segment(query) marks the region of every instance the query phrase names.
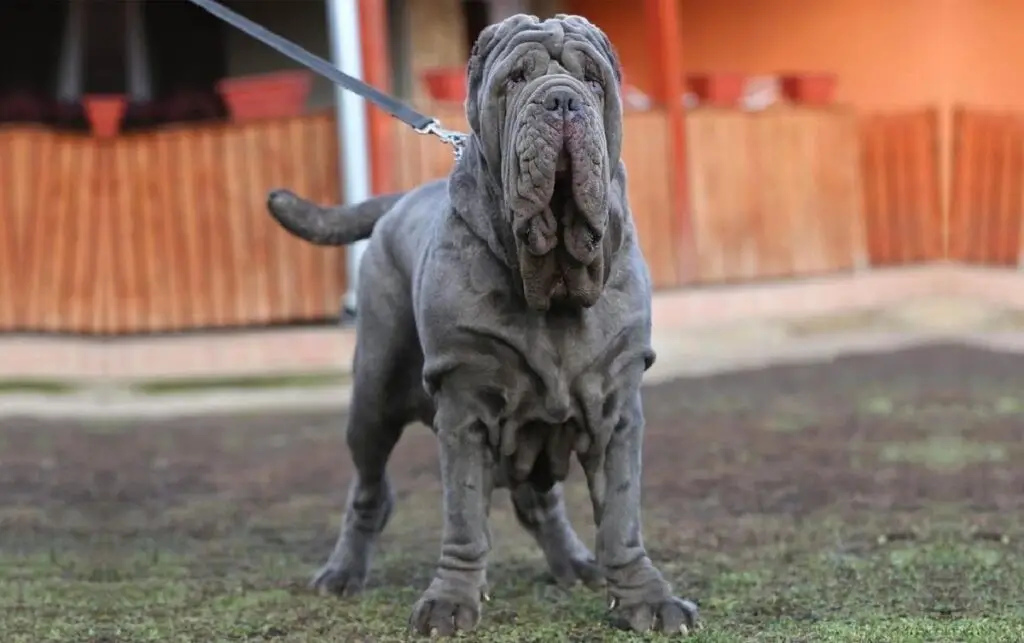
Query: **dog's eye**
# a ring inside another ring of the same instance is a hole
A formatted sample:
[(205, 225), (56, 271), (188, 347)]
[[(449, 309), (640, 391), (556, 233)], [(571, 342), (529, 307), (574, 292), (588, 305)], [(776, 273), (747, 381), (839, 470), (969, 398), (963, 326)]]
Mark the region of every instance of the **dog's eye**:
[(525, 81), (525, 74), (524, 70), (520, 68), (521, 69), (516, 69), (511, 72), (510, 73), (507, 78), (507, 85), (510, 87), (514, 87), (520, 84)]
[(600, 79), (596, 74), (589, 73), (584, 76), (585, 82), (589, 88), (593, 91), (598, 92), (603, 90), (603, 85)]

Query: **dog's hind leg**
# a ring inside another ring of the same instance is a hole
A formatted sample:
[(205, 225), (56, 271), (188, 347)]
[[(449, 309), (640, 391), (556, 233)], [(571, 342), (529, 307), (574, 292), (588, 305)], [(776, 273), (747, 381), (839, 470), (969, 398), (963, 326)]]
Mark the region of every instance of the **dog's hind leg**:
[(312, 584), (318, 591), (342, 595), (352, 595), (362, 590), (367, 578), (374, 544), (390, 518), (394, 505), (394, 498), (386, 472), (387, 462), (406, 425), (417, 417), (422, 407), (422, 357), (407, 301), (384, 296), (375, 298), (361, 297), (359, 312), (352, 398), (346, 433), (346, 439), (355, 469), (337, 542), (329, 560), (315, 575)]
[(547, 491), (539, 491), (528, 482), (515, 485), (511, 492), (512, 504), (518, 521), (534, 538), (541, 548), (556, 583), (562, 586), (571, 586), (580, 581), (593, 590), (603, 585), (603, 576), (595, 561), (594, 557), (575, 532), (566, 515), (561, 484), (556, 484)]

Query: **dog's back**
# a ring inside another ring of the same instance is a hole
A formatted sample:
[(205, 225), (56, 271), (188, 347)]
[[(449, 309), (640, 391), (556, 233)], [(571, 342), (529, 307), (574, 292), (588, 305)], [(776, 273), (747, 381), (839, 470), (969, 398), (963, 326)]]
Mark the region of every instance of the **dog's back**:
[[(436, 226), (447, 215), (450, 208), (446, 178), (425, 183), (406, 193), (386, 210), (376, 223), (363, 259), (364, 263), (370, 262), (375, 253), (384, 252), (393, 268), (398, 269), (407, 279), (411, 279), (417, 262)], [(359, 276), (365, 287), (373, 290), (372, 279), (362, 268)]]

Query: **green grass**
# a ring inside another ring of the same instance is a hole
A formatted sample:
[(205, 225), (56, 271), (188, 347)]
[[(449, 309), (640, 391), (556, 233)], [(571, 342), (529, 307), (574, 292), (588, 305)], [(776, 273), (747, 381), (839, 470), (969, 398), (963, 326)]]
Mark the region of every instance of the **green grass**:
[(227, 377), (164, 378), (134, 382), (126, 386), (131, 391), (148, 395), (172, 395), (185, 393), (224, 390), (252, 390), (294, 388), (329, 387), (342, 385), (350, 381), (350, 375), (346, 373), (329, 372), (325, 373), (306, 373), (279, 375), (262, 375)]
[(82, 387), (76, 383), (64, 380), (50, 379), (11, 379), (7, 380), (0, 380), (0, 395), (9, 394), (44, 394), (55, 395), (68, 394), (80, 391)]
[(884, 445), (881, 456), (884, 460), (896, 462), (908, 462), (924, 466), (934, 470), (955, 471), (974, 463), (1001, 462), (1007, 460), (1007, 449), (1003, 445), (996, 443), (979, 443), (966, 440), (957, 435), (936, 435), (917, 442)]
[[(339, 372), (313, 372), (309, 373), (202, 377), (159, 378), (119, 383), (118, 387), (132, 393), (156, 396), (234, 390), (257, 390), (336, 387), (350, 382), (350, 374)], [(0, 381), (0, 395), (36, 394), (49, 395), (66, 395), (90, 390), (88, 384), (56, 379), (19, 378)]]
[[(646, 391), (648, 432), (644, 466), (644, 537), (651, 557), (681, 595), (699, 602), (704, 628), (688, 640), (700, 643), (1019, 643), (1024, 640), (1024, 444), (1020, 439), (1024, 363), (973, 353), (953, 353), (948, 362), (914, 352), (664, 384)], [(317, 596), (306, 589), (307, 580), (331, 549), (350, 469), (337, 413), (108, 422), (97, 426), (65, 421), (20, 426), (13, 420), (0, 427), (0, 641), (118, 643), (247, 641), (377, 643), (412, 640), (404, 629), (410, 608), (431, 579), (442, 529), (436, 441), (421, 427), (407, 431), (390, 465), (398, 502), (394, 519), (382, 538), (367, 592), (356, 600)], [(594, 643), (663, 640), (614, 630), (608, 622), (604, 596), (581, 588), (565, 593), (545, 583), (543, 558), (516, 522), (505, 492), (497, 492), (490, 522), (495, 543), (488, 575), (494, 600), (485, 605), (480, 629), (462, 639), (484, 643)], [(576, 470), (565, 490), (568, 512), (585, 542), (594, 541), (587, 492)], [(206, 381), (177, 383), (176, 392), (210, 385)], [(281, 378), (262, 378), (255, 386), (281, 386)]]
[[(929, 542), (850, 542), (847, 547), (820, 547), (842, 533), (841, 525), (823, 520), (791, 534), (792, 540), (730, 555), (712, 555), (690, 561), (668, 561), (666, 570), (699, 586), (704, 628), (689, 640), (697, 642), (757, 641), (894, 642), (956, 641), (994, 643), (1024, 641), (1024, 565), (1018, 552), (1004, 545), (936, 539)], [(429, 572), (430, 550), (419, 544), (413, 553), (397, 547), (408, 543), (392, 540), (376, 571), (381, 580), (358, 600), (315, 596), (302, 587), (307, 566), (286, 550), (268, 555), (265, 543), (254, 537), (249, 543), (236, 539), (232, 545), (256, 556), (237, 560), (234, 570), (221, 574), (225, 559), (205, 561), (193, 554), (145, 555), (104, 564), (52, 555), (0, 560), (6, 582), (0, 584), (0, 603), (13, 618), (0, 621), (2, 640), (15, 640), (19, 630), (32, 641), (112, 640), (129, 642), (263, 640), (298, 642), (330, 640), (384, 642), (408, 640), (404, 620)], [(537, 556), (522, 557), (514, 548), (514, 556), (498, 554), (491, 575), (495, 599), (486, 605), (481, 629), (467, 639), (484, 643), (618, 642), (660, 639), (613, 630), (606, 621), (602, 596), (581, 589), (563, 593), (537, 578), (542, 566)], [(764, 524), (769, 533), (779, 526)]]

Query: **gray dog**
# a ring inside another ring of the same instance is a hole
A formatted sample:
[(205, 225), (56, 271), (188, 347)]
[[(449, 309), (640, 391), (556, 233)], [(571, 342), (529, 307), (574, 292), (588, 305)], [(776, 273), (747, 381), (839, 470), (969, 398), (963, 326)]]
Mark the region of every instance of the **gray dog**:
[[(401, 194), (382, 196), (351, 207), (321, 208), (283, 189), (271, 193), (267, 207), (285, 229), (315, 244), (339, 245), (370, 237), (361, 266), (353, 395), (346, 437), (356, 470), (336, 548), (313, 582), (318, 589), (348, 596), (364, 587), (373, 545), (392, 513), (394, 498), (384, 469), (405, 426), (417, 419), (432, 427), (439, 439), (445, 529), (435, 578), (411, 611), (410, 627), (415, 633), (449, 635), (476, 627), (487, 591), (486, 562), (491, 543), (487, 517), (493, 488), (508, 487), (518, 521), (533, 535), (559, 583), (607, 587), (613, 613), (633, 630), (684, 633), (696, 625), (697, 607), (677, 597), (646, 554), (640, 528), (641, 455), (644, 426), (640, 393), (642, 374), (655, 361), (651, 343), (651, 285), (627, 202), (625, 169), (620, 159), (622, 136), (619, 62), (605, 34), (582, 17), (563, 15), (547, 20), (520, 14), (484, 29), (470, 54), (466, 110), (472, 134), (450, 177)], [(565, 515), (561, 486), (574, 453), (585, 471), (597, 527), (596, 560), (577, 536)]]

